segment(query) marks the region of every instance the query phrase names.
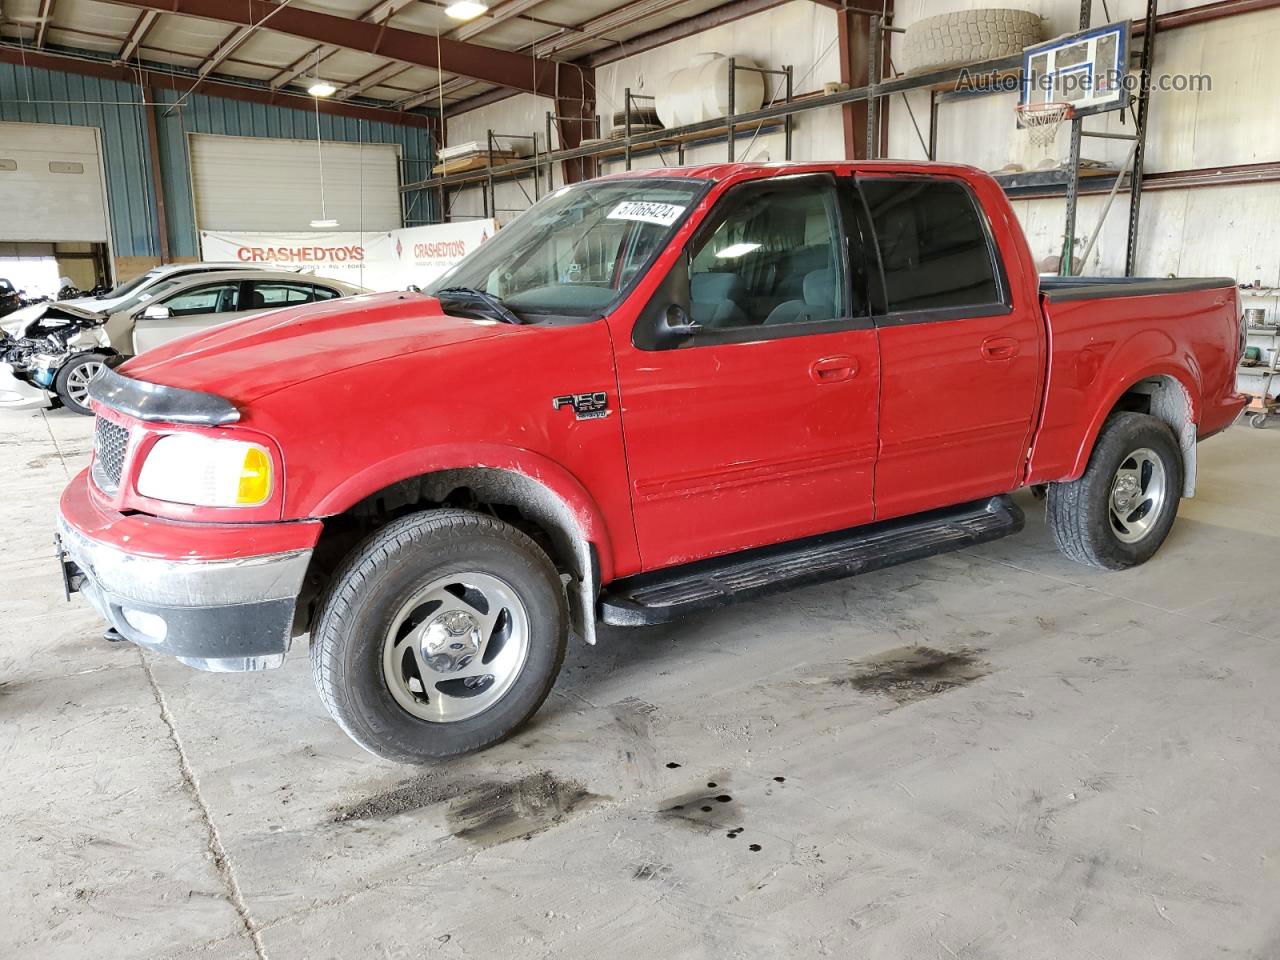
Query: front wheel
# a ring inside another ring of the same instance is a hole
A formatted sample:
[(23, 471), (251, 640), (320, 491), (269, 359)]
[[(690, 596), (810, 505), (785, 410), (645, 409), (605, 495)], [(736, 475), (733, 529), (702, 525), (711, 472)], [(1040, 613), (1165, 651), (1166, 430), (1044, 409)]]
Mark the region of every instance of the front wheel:
[(54, 381), (54, 391), (66, 408), (80, 415), (92, 416), (93, 412), (88, 405), (90, 383), (106, 366), (106, 359), (102, 354), (88, 353), (73, 357), (64, 364), (57, 374)]
[(310, 656), (316, 685), (330, 716), (362, 747), (387, 760), (419, 764), (483, 749), (511, 735), (531, 717), (548, 694), (562, 663), (568, 630), (567, 606), (561, 582), (547, 554), (523, 532), (488, 515), (457, 509), (439, 509), (403, 517), (370, 536), (336, 574), (325, 596), (312, 636)]
[(1113, 570), (1128, 568), (1149, 560), (1166, 538), (1176, 517), (1183, 484), (1183, 464), (1180, 448), (1168, 425), (1149, 415), (1127, 412), (1111, 416), (1102, 428), (1084, 474), (1078, 480), (1050, 485), (1047, 501), (1047, 519), (1059, 550), (1071, 560)]

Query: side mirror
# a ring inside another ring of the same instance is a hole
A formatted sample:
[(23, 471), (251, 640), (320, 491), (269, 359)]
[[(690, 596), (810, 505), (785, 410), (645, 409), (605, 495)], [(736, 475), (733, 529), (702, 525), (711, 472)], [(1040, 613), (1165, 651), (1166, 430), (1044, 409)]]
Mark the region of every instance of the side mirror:
[(659, 317), (655, 334), (655, 339), (664, 346), (669, 346), (675, 342), (695, 335), (702, 331), (702, 325), (690, 317), (682, 305), (672, 302)]
[(153, 320), (162, 320), (171, 317), (170, 309), (163, 305), (155, 304), (146, 307), (140, 315), (142, 319)]

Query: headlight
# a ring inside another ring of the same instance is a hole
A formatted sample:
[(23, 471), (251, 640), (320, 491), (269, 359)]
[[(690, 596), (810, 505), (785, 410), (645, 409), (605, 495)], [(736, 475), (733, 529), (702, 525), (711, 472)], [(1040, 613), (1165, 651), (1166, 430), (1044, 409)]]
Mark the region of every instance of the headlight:
[(248, 507), (261, 505), (270, 498), (273, 480), (272, 460), (268, 451), (261, 445), (241, 441), (211, 438), (192, 433), (163, 436), (153, 445), (144, 462), (137, 483), (138, 492), (143, 496), (164, 501), (211, 507)]

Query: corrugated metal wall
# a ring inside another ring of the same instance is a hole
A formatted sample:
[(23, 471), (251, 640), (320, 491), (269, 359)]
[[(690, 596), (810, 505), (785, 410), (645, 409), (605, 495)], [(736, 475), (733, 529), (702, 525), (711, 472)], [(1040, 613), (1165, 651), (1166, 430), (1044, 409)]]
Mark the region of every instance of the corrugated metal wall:
[[(139, 87), (114, 80), (0, 63), (0, 121), (95, 126), (101, 128), (115, 257), (159, 257), (160, 249), (148, 150), (143, 91)], [(169, 110), (182, 96), (178, 92), (160, 91), (157, 125), (171, 257), (198, 257), (187, 151), (187, 132), (312, 140), (316, 134), (316, 116), (311, 111), (198, 95), (187, 97), (180, 108)], [(320, 114), (320, 136), (328, 141), (396, 143), (400, 146), (402, 181), (422, 179), (429, 174), (433, 146), (428, 129)], [(403, 198), (406, 225), (432, 222), (431, 197), (408, 194)]]

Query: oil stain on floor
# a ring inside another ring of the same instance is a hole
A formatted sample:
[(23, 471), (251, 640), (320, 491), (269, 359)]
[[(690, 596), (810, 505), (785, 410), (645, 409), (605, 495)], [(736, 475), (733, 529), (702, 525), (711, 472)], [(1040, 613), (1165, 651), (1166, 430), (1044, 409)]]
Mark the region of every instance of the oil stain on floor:
[(543, 772), (532, 774), (515, 782), (477, 784), (450, 801), (447, 817), (455, 836), (483, 846), (489, 846), (541, 832), (603, 798), (586, 790), (581, 784)]
[(386, 818), (441, 803), (447, 803), (445, 817), (453, 836), (481, 846), (489, 846), (542, 832), (604, 798), (588, 791), (579, 782), (559, 778), (543, 770), (513, 781), (443, 779), (436, 776), (424, 776), (340, 809), (332, 818), (335, 823)]
[(905, 646), (892, 649), (853, 664), (855, 671), (847, 676), (834, 677), (831, 681), (835, 686), (848, 686), (860, 692), (889, 697), (899, 704), (912, 703), (967, 684), (990, 673), (990, 665), (977, 656), (981, 651), (964, 648), (954, 651), (944, 651), (925, 646)]

